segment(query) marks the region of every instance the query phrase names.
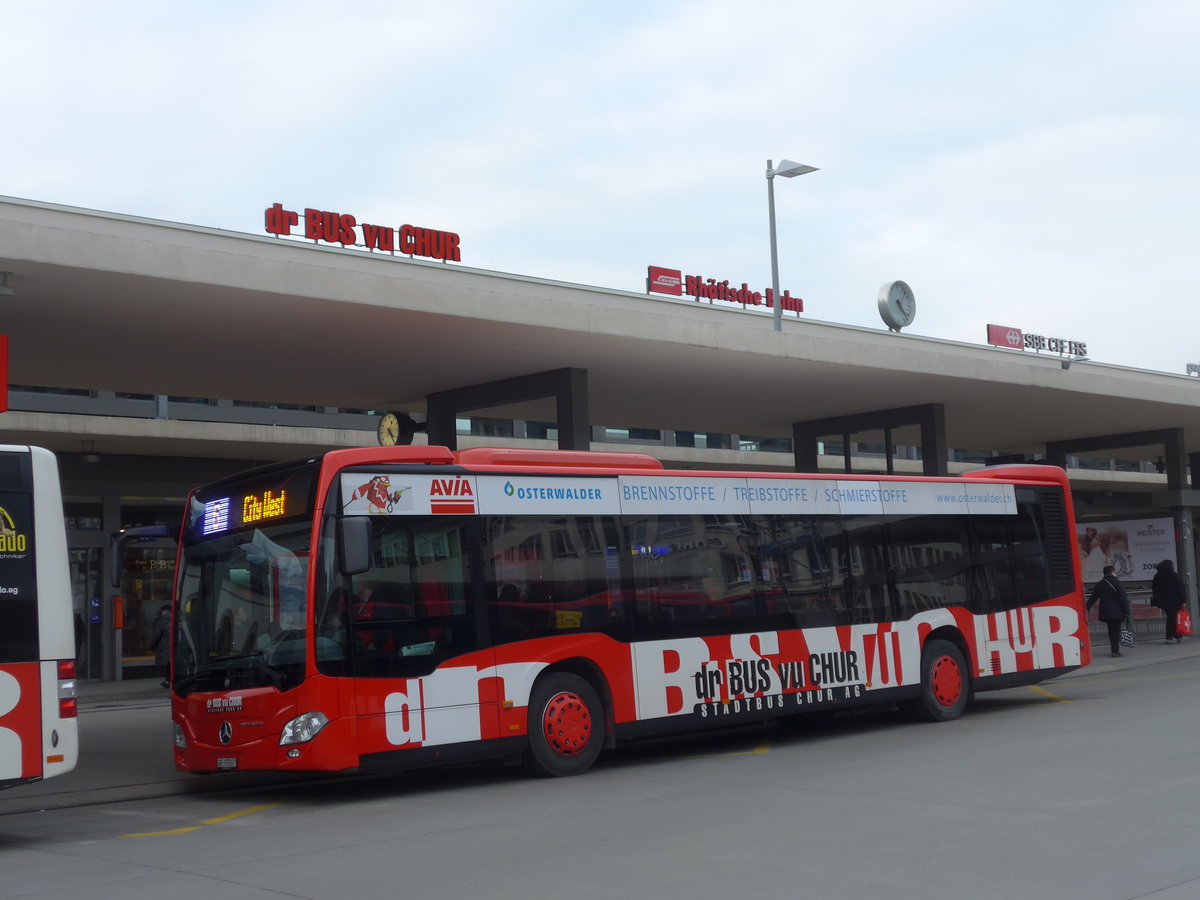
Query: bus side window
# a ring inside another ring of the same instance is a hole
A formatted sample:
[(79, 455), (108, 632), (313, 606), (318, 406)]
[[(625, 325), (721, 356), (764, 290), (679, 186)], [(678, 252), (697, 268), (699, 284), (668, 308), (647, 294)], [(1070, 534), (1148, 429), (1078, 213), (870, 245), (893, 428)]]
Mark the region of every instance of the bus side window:
[(608, 516), (526, 516), (490, 518), (486, 527), (485, 566), (488, 573), (488, 617), (492, 644), (576, 632), (605, 632), (618, 639), (627, 639), (627, 608), (621, 586), (615, 521)]
[(758, 520), (759, 533), (754, 551), (762, 571), (762, 587), (768, 627), (775, 629), (790, 629), (838, 625), (836, 606), (829, 581), (830, 566), (827, 547), (809, 516), (770, 516)]
[(969, 590), (969, 607), (974, 614), (988, 614), (1013, 607), (1018, 601), (1013, 579), (1007, 516), (980, 515), (968, 517), (972, 540), (972, 554)]
[(1040, 602), (1051, 597), (1050, 571), (1044, 551), (1045, 543), (1044, 527), (1040, 517), (1041, 508), (1037, 504), (1018, 502), (1018, 515), (1010, 518), (1010, 532), (1012, 536), (1012, 575), (1017, 603), (1024, 604)]
[(647, 640), (755, 631), (761, 626), (754, 560), (750, 550), (755, 538), (742, 524), (727, 517), (694, 516), (649, 517), (625, 522), (626, 540), (633, 566), (636, 607), (635, 633), (638, 640)]
[(835, 595), (839, 604), (841, 615), (839, 624), (861, 624), (885, 621), (891, 618), (888, 594), (888, 574), (883, 554), (883, 529), (877, 518), (868, 516), (849, 516), (841, 520), (845, 530), (832, 542), (838, 557), (834, 572)]
[(897, 597), (898, 618), (906, 619), (923, 610), (952, 606), (965, 606), (967, 599), (966, 583), (967, 567), (965, 534), (959, 516), (928, 516), (900, 517), (887, 523), (888, 557)]

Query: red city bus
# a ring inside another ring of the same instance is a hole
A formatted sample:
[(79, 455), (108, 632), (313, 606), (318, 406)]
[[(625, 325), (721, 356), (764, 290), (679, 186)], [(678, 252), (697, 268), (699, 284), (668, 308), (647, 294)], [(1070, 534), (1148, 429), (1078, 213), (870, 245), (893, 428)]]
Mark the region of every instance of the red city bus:
[(0, 789), (68, 773), (76, 766), (78, 753), (75, 631), (63, 508), (57, 461), (48, 450), (23, 445), (0, 445)]
[(617, 741), (867, 704), (895, 703), (929, 720), (959, 717), (973, 692), (1034, 683), (1089, 663), (1090, 654), (1069, 486), (1063, 470), (1047, 466), (1001, 466), (954, 478), (667, 471), (649, 455), (618, 453), (430, 447), (357, 448), (255, 470), (195, 490), (188, 501), (177, 569), (172, 675), (175, 761), (180, 770), (379, 771), (486, 757), (517, 756), (536, 774), (581, 773)]

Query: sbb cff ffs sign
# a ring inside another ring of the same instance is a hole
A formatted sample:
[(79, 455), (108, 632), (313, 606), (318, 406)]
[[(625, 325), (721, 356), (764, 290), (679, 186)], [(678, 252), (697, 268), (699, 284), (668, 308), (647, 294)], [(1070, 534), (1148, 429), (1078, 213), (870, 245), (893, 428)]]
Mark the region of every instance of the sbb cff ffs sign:
[(1085, 342), (1024, 332), (1013, 327), (990, 324), (986, 327), (988, 344), (1014, 349), (1040, 351), (1045, 350), (1050, 352), (1078, 357), (1088, 356), (1087, 346)]
[(997, 346), (1008, 347), (1014, 349), (1020, 349), (1024, 347), (1022, 330), (1004, 326), (988, 324), (987, 329), (987, 339), (989, 344)]

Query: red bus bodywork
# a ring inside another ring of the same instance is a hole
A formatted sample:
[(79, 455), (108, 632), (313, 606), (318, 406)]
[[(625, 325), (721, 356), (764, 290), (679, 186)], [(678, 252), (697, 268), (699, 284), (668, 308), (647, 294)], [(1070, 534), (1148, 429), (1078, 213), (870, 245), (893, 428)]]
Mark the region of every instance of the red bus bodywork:
[[(529, 752), (549, 722), (566, 721), (588, 743), (690, 730), (860, 704), (948, 697), (948, 716), (957, 715), (970, 692), (1033, 683), (1091, 662), (1078, 553), (1070, 552), (1071, 589), (1036, 603), (980, 615), (960, 606), (923, 610), (903, 621), (881, 621), (798, 629), (773, 628), (628, 641), (592, 631), (546, 635), (474, 650), (443, 661), (429, 674), (397, 678), (323, 675), (312, 639), (306, 645), (303, 681), (285, 692), (268, 685), (237, 690), (173, 692), (177, 767), (183, 770), (369, 771)], [(725, 472), (665, 472), (653, 458), (635, 454), (473, 449), (455, 453), (438, 446), (334, 451), (323, 456), (312, 515), (312, 546), (317, 547), (326, 499), (337, 495), (337, 478), (347, 469), (413, 465), (450, 468), (470, 476), (651, 477), (678, 484), (689, 479), (754, 479), (760, 483), (801, 484), (980, 486), (1051, 486), (1062, 490), (1067, 542), (1076, 529), (1064, 471), (1049, 466), (1005, 466), (947, 479)], [(744, 601), (735, 596), (715, 605), (702, 595), (681, 591), (659, 593), (652, 602), (674, 610), (703, 607), (711, 628)], [(621, 608), (635, 600), (627, 590), (610, 590), (571, 604), (570, 617)], [(281, 746), (280, 735), (289, 721), (316, 711), (328, 720), (311, 740)], [(507, 602), (515, 618), (552, 619), (559, 610), (520, 600)], [(313, 597), (318, 576), (315, 566), (308, 571), (308, 634), (315, 630)], [(538, 690), (552, 675), (555, 694), (547, 701)], [(759, 593), (759, 600), (768, 611), (785, 602)], [(584, 722), (568, 715), (582, 698)], [(558, 748), (568, 763), (575, 750)], [(585, 681), (595, 698), (576, 686)]]

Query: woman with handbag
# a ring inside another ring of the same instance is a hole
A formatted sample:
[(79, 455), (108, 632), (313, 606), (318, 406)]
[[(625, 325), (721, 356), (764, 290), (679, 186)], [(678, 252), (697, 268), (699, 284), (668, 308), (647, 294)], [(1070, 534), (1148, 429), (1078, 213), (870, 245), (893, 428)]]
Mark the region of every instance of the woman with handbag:
[(1111, 656), (1116, 657), (1122, 656), (1120, 649), (1121, 625), (1131, 618), (1130, 604), (1124, 587), (1115, 574), (1115, 568), (1110, 565), (1103, 568), (1103, 577), (1094, 587), (1087, 602), (1088, 611), (1099, 601), (1098, 618), (1106, 624), (1111, 648)]
[(1151, 590), (1151, 603), (1164, 611), (1166, 617), (1165, 628), (1166, 643), (1180, 643), (1181, 639), (1177, 632), (1176, 624), (1178, 611), (1185, 606), (1183, 586), (1171, 560), (1164, 560), (1157, 565), (1157, 572), (1152, 581)]

